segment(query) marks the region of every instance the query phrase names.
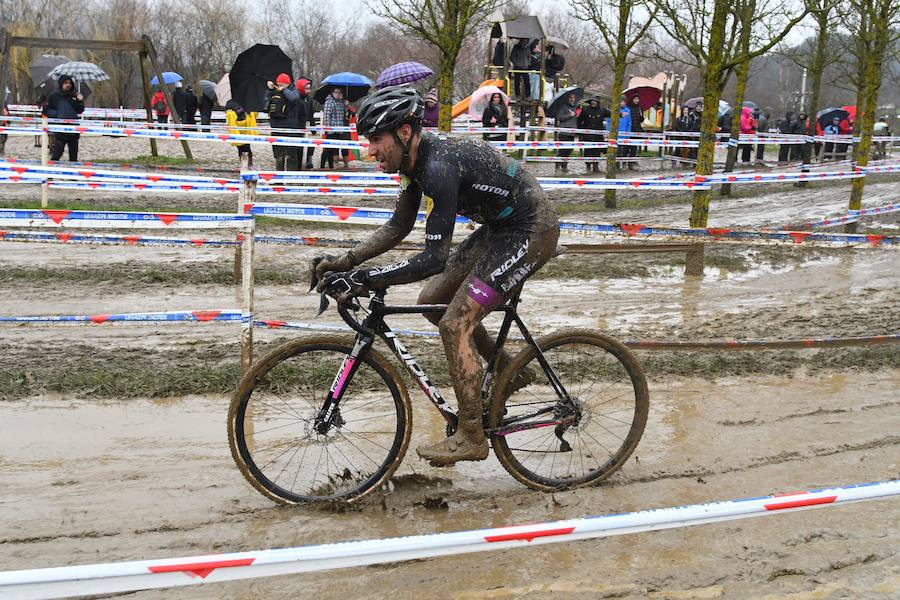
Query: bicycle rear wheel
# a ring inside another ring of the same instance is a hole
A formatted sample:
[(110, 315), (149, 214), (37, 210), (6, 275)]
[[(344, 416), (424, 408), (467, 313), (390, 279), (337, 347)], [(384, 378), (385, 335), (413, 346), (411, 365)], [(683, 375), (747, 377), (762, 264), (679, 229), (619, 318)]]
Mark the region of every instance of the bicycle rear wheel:
[(358, 370), (347, 384), (331, 427), (324, 434), (316, 429), (315, 422), (343, 361), (352, 349), (353, 341), (329, 336), (319, 336), (299, 340), (280, 347), (260, 361), (243, 378), (229, 409), (229, 441), (233, 457), (243, 475), (260, 493), (277, 502), (288, 504), (322, 501), (354, 501), (376, 489), (392, 475), (402, 460), (410, 438), (412, 413), (406, 389), (393, 367), (372, 348), (359, 358)]
[(540, 364), (536, 350), (531, 345), (520, 352), (498, 378), (493, 391), (489, 427), (494, 452), (505, 469), (519, 481), (532, 488), (544, 491), (553, 491), (598, 483), (619, 469), (636, 448), (645, 427), (649, 406), (649, 396), (646, 380), (639, 362), (626, 347), (614, 339), (590, 330), (565, 330), (536, 341), (546, 360), (572, 401), (561, 396)]

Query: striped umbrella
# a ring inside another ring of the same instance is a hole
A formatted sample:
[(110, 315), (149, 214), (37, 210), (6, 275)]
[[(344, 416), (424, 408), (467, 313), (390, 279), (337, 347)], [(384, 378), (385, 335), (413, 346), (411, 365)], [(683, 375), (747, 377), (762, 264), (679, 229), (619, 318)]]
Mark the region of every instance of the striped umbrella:
[(71, 77), (75, 80), (76, 84), (83, 82), (103, 81), (109, 80), (109, 76), (99, 67), (92, 63), (86, 62), (72, 61), (58, 65), (51, 70), (47, 77), (57, 79), (64, 75)]
[(378, 89), (386, 87), (416, 82), (431, 77), (434, 73), (432, 70), (418, 62), (409, 61), (395, 64), (385, 69), (378, 77), (375, 86)]

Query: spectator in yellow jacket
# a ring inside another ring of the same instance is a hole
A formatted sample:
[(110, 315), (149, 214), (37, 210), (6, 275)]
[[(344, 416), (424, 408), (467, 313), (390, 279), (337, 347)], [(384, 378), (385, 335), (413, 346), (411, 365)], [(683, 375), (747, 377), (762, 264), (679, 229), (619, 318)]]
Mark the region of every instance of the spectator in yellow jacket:
[[(229, 100), (226, 104), (226, 122), (232, 134), (238, 134), (253, 135), (257, 134), (256, 128), (257, 124), (257, 112), (246, 112), (243, 107), (233, 100)], [(252, 167), (252, 152), (250, 144), (238, 142), (232, 142), (232, 145), (237, 146), (239, 159), (245, 153), (248, 155), (247, 164), (248, 169)]]

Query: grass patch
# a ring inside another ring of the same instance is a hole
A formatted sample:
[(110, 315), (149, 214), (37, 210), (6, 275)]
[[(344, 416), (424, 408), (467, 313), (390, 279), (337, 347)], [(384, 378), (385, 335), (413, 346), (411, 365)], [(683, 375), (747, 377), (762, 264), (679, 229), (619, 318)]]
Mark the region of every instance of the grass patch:
[[(55, 359), (53, 363), (37, 358), (20, 357), (0, 370), (0, 400), (8, 401), (50, 393), (99, 399), (156, 398), (201, 394), (219, 394), (228, 397), (236, 389), (241, 377), (236, 347), (225, 347), (215, 350), (167, 353), (161, 351), (137, 352), (107, 350), (79, 345), (47, 350)], [(758, 375), (790, 376), (802, 369), (809, 373), (855, 370), (869, 372), (890, 368), (900, 368), (900, 354), (893, 345), (797, 351), (687, 352), (665, 351), (637, 351), (648, 378), (657, 380), (669, 376), (700, 376), (711, 379), (726, 377)], [(449, 375), (439, 342), (432, 340), (415, 340), (408, 345), (436, 385), (449, 392), (450, 388)], [(287, 389), (309, 376), (304, 372), (281, 373), (278, 382), (270, 382), (274, 388)], [(257, 343), (256, 348), (257, 359), (269, 351), (275, 344)], [(411, 394), (416, 395), (414, 383), (402, 371)], [(336, 367), (330, 368), (321, 376), (330, 381)], [(388, 351), (378, 344), (377, 349), (386, 356)], [(41, 351), (29, 356), (44, 356)]]
[[(0, 282), (20, 284), (25, 281), (32, 283), (54, 282), (93, 285), (107, 283), (119, 286), (132, 283), (175, 285), (234, 285), (233, 267), (209, 264), (199, 268), (195, 265), (150, 265), (138, 262), (129, 262), (123, 264), (104, 267), (84, 267), (74, 266), (62, 268), (32, 267), (9, 267), (0, 272)], [(294, 268), (256, 268), (255, 282), (260, 285), (294, 285), (309, 282), (304, 263)]]

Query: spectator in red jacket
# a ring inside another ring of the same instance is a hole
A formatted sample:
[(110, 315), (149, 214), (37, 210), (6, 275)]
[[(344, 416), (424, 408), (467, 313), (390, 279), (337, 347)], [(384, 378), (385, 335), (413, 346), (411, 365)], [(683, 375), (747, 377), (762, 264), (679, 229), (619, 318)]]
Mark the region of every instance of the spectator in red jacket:
[(151, 107), (155, 112), (157, 116), (157, 121), (160, 123), (167, 123), (170, 112), (165, 96), (164, 92), (160, 89), (152, 96)]

